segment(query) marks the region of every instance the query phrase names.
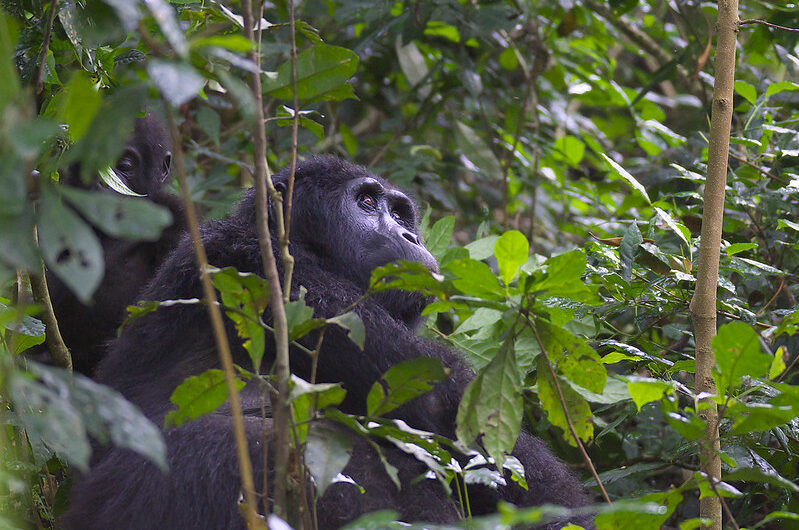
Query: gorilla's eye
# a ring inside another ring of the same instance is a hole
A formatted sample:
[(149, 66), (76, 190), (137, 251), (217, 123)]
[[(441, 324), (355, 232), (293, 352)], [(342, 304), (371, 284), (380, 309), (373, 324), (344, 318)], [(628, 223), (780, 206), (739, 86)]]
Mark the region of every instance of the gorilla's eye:
[(365, 209), (373, 209), (376, 207), (377, 203), (376, 199), (370, 194), (364, 193), (359, 196), (357, 201), (360, 206)]
[(401, 223), (405, 222), (404, 221), (402, 214), (398, 211), (396, 210), (392, 210), (391, 213), (391, 217), (397, 221)]

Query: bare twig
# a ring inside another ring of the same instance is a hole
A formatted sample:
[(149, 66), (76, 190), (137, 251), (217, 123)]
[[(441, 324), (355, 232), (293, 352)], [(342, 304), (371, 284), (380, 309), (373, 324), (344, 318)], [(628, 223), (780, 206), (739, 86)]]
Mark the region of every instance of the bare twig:
[(45, 65), (50, 43), (55, 14), (57, 10), (57, 0), (51, 0), (47, 23), (41, 49), (39, 54), (36, 74), (35, 79), (35, 90), (37, 95), (41, 94), (44, 88), (43, 79)]
[(174, 157), (188, 224), (198, 266), (206, 305), (211, 322), (218, 352), (225, 376), (226, 387), (228, 391), (242, 487), (246, 502), (245, 511), (248, 527), (252, 529), (259, 527), (259, 519), (255, 511), (257, 505), (248, 443), (244, 426), (239, 395), (235, 383), (235, 369), (220, 307), (217, 303), (216, 294), (208, 270), (208, 261), (202, 241), (196, 211), (189, 192), (183, 158), (180, 136), (170, 104), (164, 100), (164, 106), (172, 141)]
[(799, 29), (795, 28), (792, 28), (775, 24), (759, 19), (748, 19), (739, 22), (739, 26), (748, 25), (759, 24), (764, 25), (770, 28), (790, 32), (799, 33)]

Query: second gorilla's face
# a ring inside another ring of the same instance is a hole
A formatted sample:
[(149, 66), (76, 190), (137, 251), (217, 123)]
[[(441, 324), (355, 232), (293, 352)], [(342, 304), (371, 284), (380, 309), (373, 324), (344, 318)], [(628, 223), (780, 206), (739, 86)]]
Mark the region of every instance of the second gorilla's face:
[(367, 287), (373, 268), (402, 260), (420, 262), (433, 272), (438, 270), (436, 260), (425, 247), (418, 234), (415, 206), (408, 196), (375, 177), (367, 176), (354, 178), (346, 183), (341, 195), (337, 220), (340, 225), (334, 228), (348, 244), (338, 248), (340, 272), (356, 281), (360, 285)]

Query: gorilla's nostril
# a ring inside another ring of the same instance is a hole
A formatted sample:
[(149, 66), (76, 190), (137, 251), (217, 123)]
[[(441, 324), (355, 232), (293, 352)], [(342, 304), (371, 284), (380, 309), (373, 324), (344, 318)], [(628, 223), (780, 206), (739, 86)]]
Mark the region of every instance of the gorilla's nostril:
[(402, 235), (405, 239), (414, 244), (419, 244), (418, 238), (413, 234), (409, 232), (404, 232)]

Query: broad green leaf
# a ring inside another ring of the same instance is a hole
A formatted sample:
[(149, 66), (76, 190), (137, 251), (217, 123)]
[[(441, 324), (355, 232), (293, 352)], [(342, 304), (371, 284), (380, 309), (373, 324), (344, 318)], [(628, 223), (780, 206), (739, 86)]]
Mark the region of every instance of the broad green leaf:
[(529, 244), (525, 236), (520, 232), (516, 230), (513, 230), (503, 233), (496, 242), (494, 248), (494, 254), (497, 259), (500, 275), (505, 285), (509, 285), (517, 273), (520, 266), (526, 262), (529, 256)]
[(555, 141), (554, 148), (565, 160), (571, 167), (577, 167), (582, 160), (585, 152), (585, 144), (577, 138), (569, 135), (566, 135), (559, 138)]
[(414, 398), (429, 391), (433, 388), (433, 384), (447, 377), (447, 375), (440, 360), (424, 356), (418, 358), (398, 363), (387, 371), (378, 382), (374, 383), (367, 397), (367, 415), (372, 416), (382, 416)]
[(144, 3), (156, 21), (170, 46), (178, 55), (185, 59), (188, 55), (188, 46), (184, 34), (184, 30), (182, 30), (176, 17), (175, 11), (166, 0), (144, 0)]
[(474, 260), (481, 261), (493, 255), (495, 244), (499, 237), (500, 236), (493, 235), (473, 241), (464, 247), (469, 251), (469, 257)]
[(624, 233), (619, 248), (619, 253), (621, 260), (621, 276), (627, 282), (631, 281), (634, 263), (640, 251), (640, 246), (643, 241), (642, 237), (636, 223), (633, 221)]
[(559, 396), (562, 394), (571, 423), (578, 437), (585, 442), (593, 438), (593, 423), (591, 410), (588, 402), (562, 380), (558, 382), (561, 391), (559, 395), (555, 380), (548, 367), (548, 361), (545, 355), (539, 355), (538, 360), (538, 396), (542, 406), (545, 411), (550, 422), (554, 425), (561, 428), (563, 432), (563, 437), (571, 446), (578, 446), (573, 437)]
[(133, 31), (142, 17), (139, 7), (140, 3), (139, 0), (103, 0), (103, 2), (112, 7), (116, 12), (119, 19), (126, 31)]
[(536, 323), (537, 331), (549, 358), (558, 373), (562, 374), (571, 381), (592, 392), (599, 394), (603, 392), (608, 373), (595, 350), (582, 339), (563, 328), (548, 323), (539, 319)]
[(500, 163), (493, 152), (481, 137), (477, 134), (475, 130), (460, 121), (456, 121), (455, 140), (463, 156), (467, 158), (477, 170), (492, 180), (499, 181), (503, 179), (504, 173)]
[(585, 271), (586, 263), (586, 256), (581, 250), (574, 250), (551, 257), (545, 262), (546, 268), (546, 276), (541, 280), (528, 285), (526, 290), (533, 293), (540, 292), (549, 297), (561, 297), (588, 303), (597, 303), (596, 287), (589, 287), (582, 279), (582, 275)]
[(429, 269), (419, 262), (400, 261), (399, 263), (393, 263), (373, 269), (370, 281), (370, 291), (377, 292), (393, 289), (416, 291), (426, 294), (437, 296), (446, 295), (445, 286), (441, 281), (432, 275)]
[(634, 190), (638, 191), (648, 204), (651, 204), (651, 201), (644, 186), (639, 183), (635, 178), (620, 165), (603, 153), (599, 153), (611, 167), (613, 169), (612, 173), (624, 179)]
[[(228, 394), (224, 372), (218, 369), (210, 369), (196, 376), (188, 377), (173, 391), (169, 401), (178, 407), (168, 412), (164, 419), (164, 428), (178, 427), (190, 421), (215, 411), (228, 400)], [(235, 381), (236, 390), (240, 391), (245, 386), (245, 382), (238, 378)]]
[(687, 440), (697, 440), (702, 439), (705, 435), (705, 422), (693, 413), (688, 413), (684, 415), (674, 412), (666, 413), (666, 419), (670, 426), (676, 430), (681, 436)]
[(469, 445), (482, 435), (482, 444), (485, 449), (494, 459), (498, 467), (502, 467), (506, 455), (511, 453), (520, 431), (524, 407), (522, 393), (523, 376), (516, 361), (515, 351), (512, 346), (504, 345), (490, 362), (465, 389), (457, 414), (457, 435), (459, 440)]
[(757, 91), (755, 87), (749, 83), (745, 81), (741, 80), (736, 80), (734, 84), (734, 90), (751, 104), (755, 105), (757, 98)]
[(172, 224), (173, 218), (169, 209), (140, 198), (125, 197), (110, 193), (96, 192), (91, 192), (65, 186), (60, 188), (60, 192), (68, 202), (98, 228), (109, 236), (136, 240), (155, 241), (159, 239), (164, 229)]
[(20, 87), (17, 69), (13, 61), (18, 32), (17, 24), (11, 16), (7, 15), (3, 12), (0, 12), (0, 79), (4, 80), (0, 84), (0, 112), (10, 102), (16, 97), (19, 92)]
[(719, 328), (718, 333), (711, 343), (716, 362), (716, 368), (713, 375), (720, 395), (724, 395), (727, 391), (739, 385), (742, 376), (747, 375), (751, 377), (763, 377), (767, 375), (772, 362), (773, 358), (762, 350), (757, 333), (748, 325), (742, 322), (731, 322)]
[(68, 127), (69, 136), (74, 141), (78, 140), (86, 134), (92, 121), (101, 107), (102, 97), (88, 77), (84, 72), (78, 71), (73, 76), (69, 83), (64, 87), (65, 95), (63, 99), (60, 115)]
[(25, 427), (28, 437), (43, 443), (71, 464), (87, 470), (90, 447), (87, 434), (102, 443), (111, 442), (118, 447), (132, 450), (147, 458), (164, 471), (167, 467), (166, 447), (160, 430), (137, 408), (116, 391), (95, 382), (84, 376), (31, 362), (27, 366), (39, 381), (34, 380), (18, 372), (12, 372), (10, 392), (16, 411)]
[(197, 96), (205, 83), (205, 78), (189, 64), (185, 63), (158, 59), (150, 59), (147, 64), (147, 71), (151, 79), (164, 98), (177, 107)]
[[(594, 521), (597, 530), (614, 530), (625, 529), (648, 530), (658, 530), (663, 526), (683, 500), (681, 489), (671, 489), (664, 492), (653, 493), (634, 499), (634, 503), (628, 500), (630, 511), (625, 511), (624, 503), (616, 507), (613, 511), (599, 514)], [(656, 503), (657, 509), (648, 508), (652, 503)]]
[(627, 388), (639, 411), (641, 410), (642, 406), (650, 402), (659, 401), (665, 394), (673, 394), (674, 390), (673, 385), (666, 381), (657, 379), (639, 376), (628, 376)]
[(455, 216), (447, 216), (438, 220), (429, 230), (426, 235), (425, 240), (426, 245), (431, 254), (440, 262), (443, 255), (449, 246), (454, 229), (455, 220)]
[(395, 40), (395, 48), (400, 68), (412, 88), (418, 88), (420, 98), (426, 98), (430, 93), (431, 89), (429, 81), (420, 86), (420, 84), (428, 75), (429, 71), (424, 57), (413, 40), (412, 42), (403, 45), (401, 35), (398, 35)]
[(304, 461), (314, 480), (315, 491), (318, 497), (322, 496), (329, 485), (333, 483), (335, 479), (348, 463), (352, 452), (352, 440), (351, 435), (325, 422), (316, 422), (311, 427), (308, 434), (304, 454)]
[[(325, 99), (339, 100), (354, 96), (351, 86), (347, 84), (349, 79), (354, 75), (358, 64), (358, 56), (349, 49), (325, 44), (316, 44), (300, 52), (297, 57), (296, 67), (297, 73), (297, 97), (302, 101)], [(270, 96), (286, 100), (293, 100), (293, 89), (291, 69), (291, 61), (279, 66), (276, 79), (266, 79), (263, 84), (263, 91)]]
[(799, 90), (799, 84), (791, 81), (780, 81), (769, 86), (765, 94), (765, 98), (785, 91), (795, 91)]
[(678, 223), (665, 211), (659, 208), (655, 207), (655, 210), (661, 218), (666, 224), (684, 243), (690, 250), (690, 231), (683, 225)]
[(768, 378), (773, 380), (777, 378), (781, 374), (785, 371), (786, 367), (785, 357), (787, 354), (785, 346), (780, 346), (776, 351), (768, 373)]
[(103, 250), (97, 237), (91, 228), (82, 221), (80, 217), (62, 203), (60, 197), (47, 186), (42, 189), (38, 226), (40, 247), (49, 269), (59, 277), (82, 302), (88, 303), (103, 277), (104, 271), (104, 263)]
[(327, 323), (337, 325), (347, 331), (349, 337), (362, 351), (365, 341), (365, 328), (358, 314), (353, 311), (349, 311), (349, 312), (327, 319)]
[(214, 110), (206, 106), (201, 106), (197, 111), (196, 116), (197, 124), (201, 131), (212, 140), (217, 147), (219, 147), (220, 141), (221, 120), (218, 113)]
[(726, 249), (726, 253), (729, 257), (739, 253), (756, 248), (758, 245), (754, 243), (734, 243), (729, 245)]
[(220, 292), (222, 304), (232, 310), (226, 310), (226, 314), (234, 323), (238, 334), (244, 341), (243, 345), (249, 354), (255, 371), (259, 371), (265, 348), (265, 328), (260, 324), (261, 317), (269, 302), (269, 286), (266, 280), (252, 273), (241, 273), (231, 266), (221, 269), (209, 267), (214, 287)]
[(431, 36), (437, 36), (442, 37), (452, 42), (457, 43), (461, 41), (460, 35), (456, 27), (445, 23), (441, 21), (432, 20), (427, 22), (427, 25), (424, 31), (424, 35)]
[(290, 388), (289, 402), (292, 408), (294, 426), (293, 431), (296, 435), (297, 441), (300, 445), (305, 442), (308, 434), (308, 430), (316, 416), (316, 412), (341, 403), (346, 395), (346, 390), (342, 388), (340, 384), (311, 384), (292, 373)]
[(453, 261), (446, 266), (446, 269), (457, 277), (452, 283), (454, 287), (464, 294), (474, 296), (491, 299), (503, 299), (505, 295), (504, 289), (500, 285), (496, 277), (488, 265), (482, 262), (469, 259), (459, 259)]

